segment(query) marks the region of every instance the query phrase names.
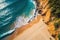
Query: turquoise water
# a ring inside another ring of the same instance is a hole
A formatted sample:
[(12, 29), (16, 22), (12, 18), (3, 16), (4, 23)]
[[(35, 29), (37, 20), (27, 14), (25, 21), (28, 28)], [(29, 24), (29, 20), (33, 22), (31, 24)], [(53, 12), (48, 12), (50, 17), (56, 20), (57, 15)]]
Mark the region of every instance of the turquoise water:
[[(10, 25), (13, 24), (16, 19), (17, 18), (15, 17), (22, 16), (23, 14), (28, 17), (30, 14), (29, 14), (32, 9), (34, 9), (34, 5), (31, 1), (30, 3), (30, 0), (4, 0), (6, 1), (1, 0), (0, 5), (5, 4), (2, 6), (0, 6), (0, 34), (0, 38), (6, 35), (1, 36), (3, 34), (11, 30), (11, 29)], [(14, 28), (13, 26), (12, 29)]]

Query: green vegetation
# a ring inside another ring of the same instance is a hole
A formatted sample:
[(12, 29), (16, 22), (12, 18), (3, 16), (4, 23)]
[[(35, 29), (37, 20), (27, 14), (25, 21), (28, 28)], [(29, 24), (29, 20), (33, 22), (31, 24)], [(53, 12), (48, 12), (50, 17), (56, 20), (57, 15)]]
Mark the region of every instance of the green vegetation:
[(56, 31), (58, 29), (60, 25), (60, 21), (54, 23)]
[(49, 4), (51, 9), (51, 16), (55, 17), (54, 20), (51, 21), (57, 21), (57, 20), (59, 21), (54, 23), (56, 30), (60, 25), (60, 20), (59, 22), (60, 16), (60, 0), (49, 0)]
[(60, 0), (49, 0), (50, 7), (52, 7), (51, 13), (53, 14), (51, 15), (57, 17), (55, 18), (60, 18)]

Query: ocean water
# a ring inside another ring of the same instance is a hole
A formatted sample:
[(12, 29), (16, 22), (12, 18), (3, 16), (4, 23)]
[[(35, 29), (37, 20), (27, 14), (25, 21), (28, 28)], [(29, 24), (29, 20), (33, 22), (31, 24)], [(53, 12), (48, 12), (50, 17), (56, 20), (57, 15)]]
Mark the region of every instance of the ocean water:
[[(15, 31), (15, 28), (16, 28), (23, 25), (23, 24), (27, 23), (26, 20), (28, 21), (33, 16), (33, 14), (35, 12), (31, 13), (35, 9), (35, 5), (34, 5), (32, 0), (0, 0), (0, 38), (2, 38), (5, 37), (7, 34), (11, 34), (12, 32)], [(14, 26), (11, 26), (12, 24), (17, 23)], [(20, 22), (20, 24), (22, 23), (22, 25), (19, 25), (19, 22)], [(26, 20), (25, 19), (26, 19)], [(18, 25), (18, 26), (17, 25)]]

